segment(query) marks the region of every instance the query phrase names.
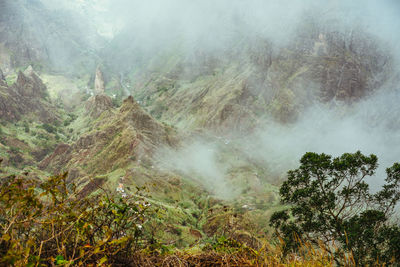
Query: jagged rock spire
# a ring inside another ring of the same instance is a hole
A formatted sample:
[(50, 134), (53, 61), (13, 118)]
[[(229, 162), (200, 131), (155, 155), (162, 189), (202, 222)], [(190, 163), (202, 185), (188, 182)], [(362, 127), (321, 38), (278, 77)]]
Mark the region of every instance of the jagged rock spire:
[(20, 71), (19, 70), (17, 80), (14, 86), (16, 87), (16, 92), (17, 90), (20, 95), (27, 97), (43, 97), (46, 95), (47, 89), (43, 82), (42, 81), (39, 77), (34, 71), (31, 65), (24, 72)]
[(33, 75), (37, 75), (34, 71), (33, 67), (30, 65), (29, 65), (23, 73), (25, 76), (32, 77)]
[(105, 90), (105, 84), (103, 74), (100, 68), (100, 66), (98, 66), (96, 70), (95, 79), (95, 85), (94, 83), (95, 93), (96, 95), (103, 94), (104, 94)]
[(0, 67), (0, 80), (3, 80), (4, 82), (5, 78), (4, 75)]

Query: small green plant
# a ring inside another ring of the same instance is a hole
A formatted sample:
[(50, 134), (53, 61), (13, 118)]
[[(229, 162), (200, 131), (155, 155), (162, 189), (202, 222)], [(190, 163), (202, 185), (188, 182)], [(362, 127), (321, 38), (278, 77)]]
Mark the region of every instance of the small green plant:
[(23, 124), (24, 130), (27, 134), (28, 133), (30, 132), (30, 128), (28, 122), (24, 121)]
[(57, 128), (47, 123), (44, 123), (42, 126), (43, 130), (44, 129), (49, 133), (55, 133), (57, 132)]
[(9, 148), (10, 153), (15, 154), (19, 153), (20, 151), (21, 150), (17, 147), (11, 146)]
[(65, 119), (67, 120), (64, 120), (63, 125), (65, 126), (69, 126), (71, 122), (69, 119)]

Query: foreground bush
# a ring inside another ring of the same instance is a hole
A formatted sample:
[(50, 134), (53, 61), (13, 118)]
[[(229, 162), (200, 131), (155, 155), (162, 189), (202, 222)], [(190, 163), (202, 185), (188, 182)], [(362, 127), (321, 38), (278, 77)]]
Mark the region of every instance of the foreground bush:
[(77, 265), (100, 264), (104, 263), (128, 265), (131, 257), (141, 246), (142, 238), (142, 224), (146, 219), (149, 205), (138, 196), (112, 197), (106, 192), (101, 196), (85, 197), (76, 193), (74, 185), (66, 185), (66, 175), (50, 177), (45, 183), (25, 178), (9, 177), (7, 181), (3, 181), (0, 190), (0, 265), (32, 266), (53, 264), (62, 265)]

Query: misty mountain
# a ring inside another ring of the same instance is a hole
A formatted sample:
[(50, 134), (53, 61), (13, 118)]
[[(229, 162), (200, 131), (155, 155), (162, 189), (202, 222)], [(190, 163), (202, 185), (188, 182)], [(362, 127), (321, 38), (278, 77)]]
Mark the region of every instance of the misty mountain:
[(50, 70), (76, 73), (83, 70), (93, 67), (96, 56), (96, 50), (102, 46), (103, 41), (94, 28), (85, 17), (67, 10), (50, 10), (39, 1), (18, 0), (14, 1), (2, 0), (0, 4), (0, 52), (2, 59), (1, 66), (5, 72), (9, 72), (13, 68), (20, 66), (27, 66), (34, 63), (37, 68), (45, 67)]
[[(399, 108), (400, 90), (399, 7), (396, 1), (328, 1), (256, 1), (112, 0), (0, 0), (0, 189), (12, 185), (12, 180), (21, 183), (12, 190), (23, 189), (31, 182), (32, 194), (50, 191), (56, 204), (65, 200), (55, 213), (72, 206), (64, 219), (79, 217), (72, 228), (83, 235), (117, 229), (129, 207), (138, 220), (106, 238), (96, 239), (78, 245), (95, 264), (120, 257), (118, 253), (101, 254), (128, 241), (139, 253), (159, 259), (165, 255), (192, 255), (175, 250), (190, 248), (213, 260), (221, 255), (252, 255), (263, 250), (266, 241), (275, 239), (269, 218), (292, 204), (281, 202), (279, 187), (288, 179), (288, 171), (298, 167), (300, 158), (307, 152), (326, 153), (335, 157), (347, 152), (375, 153), (379, 159), (376, 172), (365, 180), (373, 192), (380, 190), (385, 182), (385, 168), (399, 161), (400, 129)], [(82, 221), (76, 209), (86, 215), (109, 204), (111, 208), (101, 217), (116, 216), (107, 227), (94, 221)], [(47, 250), (51, 262), (73, 261), (68, 253), (53, 255)], [(0, 266), (4, 250), (9, 238), (0, 236)], [(130, 231), (137, 235), (133, 240), (124, 236)], [(273, 247), (284, 253), (285, 243)], [(151, 215), (140, 214), (148, 208), (153, 210)], [(290, 257), (282, 257), (284, 263), (293, 263)], [(320, 262), (334, 262), (327, 255)], [(72, 200), (82, 204), (82, 209), (74, 206)], [(358, 224), (365, 214), (357, 214)]]
[[(391, 52), (380, 48), (383, 44), (378, 40), (374, 40), (370, 34), (362, 31), (354, 32), (348, 37), (336, 32), (325, 31), (314, 24), (304, 24), (301, 32), (297, 33), (286, 45), (278, 48), (266, 39), (255, 36), (238, 39), (234, 46), (227, 47), (222, 51), (217, 52), (199, 47), (193, 48), (193, 55), (187, 55), (179, 44), (172, 49), (163, 47), (156, 53), (146, 52), (135, 46), (135, 39), (127, 38), (125, 33), (120, 33), (125, 39), (121, 40), (118, 36), (111, 42), (109, 48), (111, 57), (106, 61), (117, 77), (124, 77), (126, 83), (134, 89), (129, 91), (150, 110), (151, 114), (167, 122), (187, 128), (197, 128), (220, 129), (228, 132), (234, 130), (239, 132), (253, 129), (261, 123), (260, 119), (270, 116), (281, 122), (293, 122), (309, 106), (320, 103), (338, 107), (356, 102), (380, 90), (383, 84), (393, 77), (393, 64)], [(124, 73), (112, 68), (113, 60), (122, 61), (130, 55), (133, 59), (126, 61), (125, 66), (118, 63), (118, 67), (126, 68)]]

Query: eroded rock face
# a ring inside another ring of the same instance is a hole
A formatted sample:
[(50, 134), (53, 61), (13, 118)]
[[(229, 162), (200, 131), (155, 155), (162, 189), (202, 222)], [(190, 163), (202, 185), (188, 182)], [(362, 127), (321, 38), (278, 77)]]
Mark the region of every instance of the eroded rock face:
[(17, 92), (10, 87), (4, 82), (0, 79), (0, 119), (8, 121), (14, 121), (19, 119), (20, 115), (23, 111), (23, 104), (19, 103), (20, 97)]

